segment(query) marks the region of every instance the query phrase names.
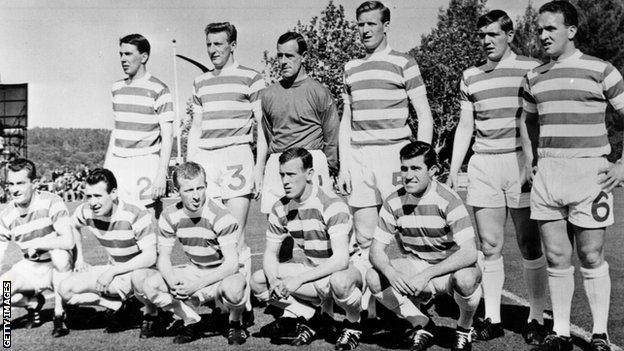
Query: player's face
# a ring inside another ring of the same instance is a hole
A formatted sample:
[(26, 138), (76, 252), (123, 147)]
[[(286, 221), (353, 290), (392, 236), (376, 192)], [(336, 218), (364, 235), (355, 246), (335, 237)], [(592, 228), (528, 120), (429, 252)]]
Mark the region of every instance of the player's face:
[(562, 13), (544, 12), (538, 15), (538, 31), (541, 42), (547, 55), (553, 58), (557, 58), (570, 49), (573, 42), (570, 40), (574, 38), (576, 32), (576, 26), (566, 26), (564, 23), (564, 18)]
[(401, 172), (403, 184), (408, 193), (416, 195), (420, 195), (424, 193), (431, 181), (432, 172), (427, 166), (424, 161), (424, 156), (421, 155), (414, 158), (401, 160)]
[(192, 179), (188, 179), (178, 178), (179, 192), (183, 206), (188, 210), (192, 212), (196, 212), (204, 206), (206, 199), (206, 181), (202, 175), (201, 175)]
[(361, 14), (357, 20), (357, 23), (360, 39), (367, 51), (374, 51), (383, 41), (385, 37), (385, 33), (389, 22), (382, 22), (381, 17), (382, 16), (380, 10), (372, 10)]
[(35, 190), (36, 186), (34, 182), (28, 178), (28, 172), (26, 169), (22, 169), (21, 171), (15, 172), (9, 170), (7, 176), (7, 182), (9, 193), (12, 199), (16, 205), (25, 207), (29, 205)]
[(126, 43), (121, 43), (119, 53), (120, 59), (123, 71), (131, 77), (135, 76), (139, 70), (141, 66), (147, 62), (148, 57), (147, 53), (139, 54), (138, 48), (134, 45)]
[(112, 211), (114, 203), (117, 197), (116, 190), (117, 189), (113, 189), (109, 194), (107, 190), (107, 184), (102, 181), (92, 185), (86, 183), (85, 190), (85, 198), (91, 209), (95, 215), (100, 216), (104, 216), (109, 215)]
[(216, 33), (208, 33), (206, 39), (207, 51), (212, 62), (216, 69), (222, 69), (228, 62), (236, 46), (236, 42), (234, 41), (230, 43), (228, 41), (228, 37), (227, 33), (223, 32)]
[(509, 45), (513, 39), (513, 31), (506, 32), (502, 30), (498, 21), (497, 21), (480, 28), (478, 34), (484, 50), (489, 60), (497, 62), (502, 59), (509, 49)]
[(300, 199), (306, 188), (307, 184), (311, 184), (312, 177), (313, 173), (312, 169), (304, 170), (301, 158), (296, 158), (289, 161), (284, 164), (280, 165), (280, 171), (279, 171), (286, 197), (290, 199)]
[(303, 60), (303, 56), (298, 53), (298, 45), (296, 40), (291, 40), (285, 43), (277, 45), (277, 57), (279, 61), (281, 72), (281, 77), (288, 79), (293, 78), (297, 76), (301, 68)]

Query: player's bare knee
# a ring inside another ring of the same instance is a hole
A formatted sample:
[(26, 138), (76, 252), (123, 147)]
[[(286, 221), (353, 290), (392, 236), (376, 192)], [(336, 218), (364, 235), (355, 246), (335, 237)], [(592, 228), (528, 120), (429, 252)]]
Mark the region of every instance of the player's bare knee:
[(463, 268), (452, 274), (452, 285), (454, 290), (463, 296), (468, 296), (472, 294), (478, 288), (479, 282), (479, 275), (476, 269), (470, 268)]
[(132, 286), (134, 290), (140, 293), (144, 293), (144, 284), (147, 277), (147, 272), (144, 270), (136, 270), (132, 272), (131, 276), (131, 280)]
[(545, 254), (549, 267), (558, 268), (566, 267), (570, 266), (571, 262), (572, 251), (561, 248), (547, 248)]
[(345, 298), (351, 294), (355, 285), (355, 282), (353, 278), (350, 274), (350, 270), (345, 270), (333, 273), (330, 277), (330, 287), (334, 295), (335, 295), (339, 298)]
[(266, 277), (263, 270), (258, 270), (253, 273), (250, 280), (250, 287), (253, 292), (257, 294), (263, 292), (267, 290), (267, 286)]
[(63, 301), (69, 301), (73, 295), (74, 294), (71, 288), (71, 279), (64, 279), (66, 280), (61, 281), (57, 288), (58, 293), (61, 297)]
[(161, 279), (159, 279), (158, 275), (155, 274), (151, 276), (144, 279), (141, 288), (140, 288), (143, 294), (148, 300), (153, 301), (156, 297), (161, 291)]
[(480, 241), (481, 241), (481, 250), (486, 258), (497, 259), (501, 257), (503, 243), (492, 238), (482, 237)]
[(68, 251), (64, 250), (50, 250), (50, 254), (53, 265), (57, 271), (62, 272), (68, 272), (72, 270), (72, 260)]
[(604, 261), (604, 258), (601, 250), (594, 247), (579, 247), (579, 257), (582, 267), (591, 269), (596, 268), (602, 265)]
[(380, 274), (373, 268), (372, 268), (367, 271), (366, 276), (366, 280), (367, 286), (371, 292), (372, 294), (376, 294), (382, 291), (383, 287), (382, 287)]
[(235, 305), (240, 303), (245, 298), (246, 283), (245, 279), (239, 274), (229, 277), (223, 280), (221, 284), (221, 288), (222, 296), (230, 303)]

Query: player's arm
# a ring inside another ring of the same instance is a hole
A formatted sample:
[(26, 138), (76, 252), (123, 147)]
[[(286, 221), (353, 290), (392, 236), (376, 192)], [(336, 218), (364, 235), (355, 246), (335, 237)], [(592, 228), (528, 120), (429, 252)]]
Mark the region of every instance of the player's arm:
[(277, 214), (276, 208), (274, 207), (268, 217), (268, 227), (266, 233), (266, 240), (265, 249), (263, 257), (263, 270), (269, 284), (269, 290), (272, 291), (279, 282), (279, 252), (283, 241), (288, 234), (288, 232), (283, 222), (284, 216), (281, 219)]
[(256, 160), (254, 168), (254, 190), (256, 199), (260, 194), (262, 189), (265, 165), (268, 152), (268, 144), (267, 142), (263, 124), (263, 111), (261, 93), (265, 86), (264, 80), (259, 75), (257, 81), (251, 85), (252, 92), (250, 95), (250, 101), (252, 104), (252, 109), (256, 124), (257, 131), (256, 154)]
[(173, 122), (164, 122), (160, 124), (161, 146), (159, 157), (158, 169), (155, 177), (152, 195), (152, 198), (158, 198), (164, 195), (166, 190), (166, 180), (172, 148), (173, 140)]
[(115, 139), (114, 135), (115, 133), (115, 129), (111, 130), (110, 135), (108, 146), (105, 156), (104, 164), (104, 168), (110, 169), (110, 165), (114, 141)]
[(447, 184), (451, 185), (454, 189), (458, 186), (457, 181), (457, 176), (468, 150), (474, 129), (474, 116), (472, 111), (462, 109), (460, 113), (460, 118), (454, 137), (453, 148), (450, 169)]
[(9, 242), (11, 238), (10, 231), (6, 227), (3, 222), (4, 221), (0, 220), (0, 264), (4, 261), (5, 255), (8, 248)]
[(462, 165), (470, 144), (474, 130), (474, 107), (469, 98), (469, 94), (465, 76), (463, 76), (460, 82), (460, 92), (459, 96), (460, 106), (460, 116), (456, 131), (454, 135), (453, 148), (449, 174), (447, 184), (455, 188), (457, 187), (457, 175)]
[(82, 243), (82, 235), (80, 231), (80, 227), (79, 227), (72, 223), (71, 228), (73, 237), (76, 248), (76, 256), (74, 268), (75, 271), (84, 271), (88, 265), (86, 263), (84, 259), (84, 251)]
[(339, 175), (337, 183), (337, 190), (343, 195), (349, 195), (351, 192), (351, 176), (349, 172), (351, 160), (351, 123), (352, 115), (351, 106), (345, 98), (342, 117), (339, 128), (338, 145), (338, 151), (340, 162), (340, 166)]
[(197, 89), (197, 84), (198, 83), (194, 82), (194, 93), (191, 99), (191, 103), (192, 117), (191, 126), (188, 133), (187, 140), (187, 159), (195, 153), (199, 148), (199, 142), (201, 137), (203, 116), (202, 115), (202, 108), (201, 101), (198, 95)]
[(380, 214), (377, 227), (371, 244), (369, 256), (372, 266), (386, 278), (394, 289), (405, 295), (412, 295), (414, 292), (407, 282), (408, 275), (398, 271), (391, 264), (390, 258), (386, 252), (387, 247), (394, 241), (394, 237), (399, 231), (396, 220), (387, 202), (385, 202), (380, 210)]
[(433, 118), (427, 98), (426, 89), (418, 66), (416, 62), (413, 58), (408, 59), (408, 60), (403, 68), (402, 74), (405, 86), (405, 90), (414, 109), (417, 115), (418, 121), (417, 140), (431, 144), (433, 136), (433, 127), (434, 123)]
[[(609, 64), (603, 73), (603, 93), (620, 117), (624, 117), (624, 81), (619, 71)], [(624, 182), (624, 153), (617, 162), (599, 170), (600, 179), (599, 183), (604, 191), (608, 193), (614, 189), (615, 187)]]
[(232, 240), (231, 243), (220, 247), (223, 255), (223, 262), (217, 267), (212, 270), (210, 275), (204, 275), (198, 280), (195, 291), (207, 286), (209, 286), (226, 278), (234, 274), (238, 271), (239, 262), (237, 245), (236, 240)]
[(323, 151), (327, 158), (330, 173), (333, 177), (337, 174), (339, 165), (338, 154), (338, 140), (340, 125), (340, 120), (336, 106), (329, 92), (327, 92), (328, 105), (321, 114), (322, 129), (324, 145)]

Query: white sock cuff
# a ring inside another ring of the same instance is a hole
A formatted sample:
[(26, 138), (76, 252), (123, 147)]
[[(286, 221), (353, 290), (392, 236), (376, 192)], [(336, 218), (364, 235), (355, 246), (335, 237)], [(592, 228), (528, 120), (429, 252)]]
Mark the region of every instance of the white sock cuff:
[(529, 269), (534, 270), (542, 268), (547, 266), (547, 261), (545, 255), (543, 255), (538, 258), (533, 260), (524, 259), (523, 257), (522, 262), (525, 269)]
[(361, 290), (358, 287), (354, 288), (350, 295), (343, 299), (338, 298), (335, 294), (335, 293), (332, 292), (332, 296), (335, 301), (343, 304), (347, 304), (357, 299), (361, 300), (362, 296)]
[(562, 269), (551, 268), (547, 268), (548, 275), (551, 277), (566, 277), (573, 276), (575, 270), (574, 266), (570, 266), (570, 267)]
[(584, 279), (593, 279), (601, 277), (608, 276), (609, 274), (609, 266), (608, 264), (605, 260), (602, 265), (598, 267), (591, 269), (593, 268), (587, 268), (581, 267), (580, 270), (581, 273)]
[(270, 297), (270, 294), (268, 290), (267, 290), (260, 293), (254, 293), (254, 296), (261, 302), (265, 302), (269, 301)]
[(502, 255), (499, 259), (495, 260), (484, 260), (483, 263), (483, 271), (486, 272), (491, 272), (500, 271), (504, 270), (504, 263)]

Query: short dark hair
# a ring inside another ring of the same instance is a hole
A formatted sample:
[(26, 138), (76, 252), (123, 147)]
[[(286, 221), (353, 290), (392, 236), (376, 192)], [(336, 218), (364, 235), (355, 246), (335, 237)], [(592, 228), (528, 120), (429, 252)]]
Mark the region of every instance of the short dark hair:
[(300, 33), (292, 32), (286, 32), (279, 37), (277, 43), (278, 45), (283, 44), (292, 40), (296, 41), (298, 45), (298, 49), (297, 53), (301, 55), (307, 51), (307, 44), (305, 40), (301, 34)]
[(227, 34), (228, 40), (227, 38), (229, 44), (237, 40), (237, 32), (236, 27), (232, 24), (228, 22), (214, 22), (209, 24), (205, 28), (205, 35), (223, 32)]
[(32, 181), (37, 177), (35, 164), (31, 161), (27, 159), (23, 158), (18, 158), (9, 162), (7, 168), (12, 172), (18, 172), (22, 170), (26, 169), (28, 178)]
[(140, 34), (130, 34), (123, 37), (119, 39), (119, 43), (120, 47), (123, 43), (130, 44), (136, 46), (139, 53), (146, 53), (150, 56), (151, 47), (149, 41), (145, 37)]
[(563, 15), (564, 21), (565, 26), (578, 26), (578, 14), (576, 9), (574, 5), (567, 1), (556, 0), (547, 3), (543, 5), (539, 8), (539, 14), (542, 14), (543, 12), (560, 13)]
[(356, 19), (359, 19), (360, 15), (363, 13), (375, 10), (379, 10), (381, 14), (381, 23), (390, 22), (390, 9), (383, 4), (379, 1), (366, 1), (358, 6), (356, 10)]
[(427, 167), (430, 168), (437, 165), (437, 157), (436, 153), (434, 149), (430, 144), (420, 141), (416, 141), (408, 144), (403, 147), (400, 151), (400, 160), (406, 160), (415, 158), (419, 156), (424, 155), (424, 162)]
[(496, 10), (492, 10), (481, 16), (479, 18), (477, 22), (477, 28), (481, 28), (489, 25), (495, 22), (499, 22), (501, 30), (508, 32), (513, 30), (513, 23), (511, 19), (505, 11), (498, 9), (494, 9)]
[(313, 168), (313, 161), (312, 156), (310, 152), (303, 148), (293, 147), (295, 148), (290, 148), (285, 151), (280, 155), (279, 160), (280, 165), (284, 164), (291, 160), (298, 158), (301, 159), (303, 165), (303, 169), (306, 170)]
[(114, 176), (113, 172), (105, 168), (96, 168), (89, 173), (86, 179), (86, 184), (91, 185), (95, 185), (103, 181), (106, 185), (106, 190), (109, 194), (113, 189), (117, 189), (117, 181), (115, 176)]
[(180, 186), (179, 183), (179, 179), (185, 179), (189, 180), (194, 179), (200, 175), (204, 177), (204, 181), (206, 181), (206, 174), (204, 169), (200, 164), (193, 162), (189, 161), (184, 163), (183, 163), (176, 167), (173, 174), (173, 181), (174, 185), (178, 190)]

